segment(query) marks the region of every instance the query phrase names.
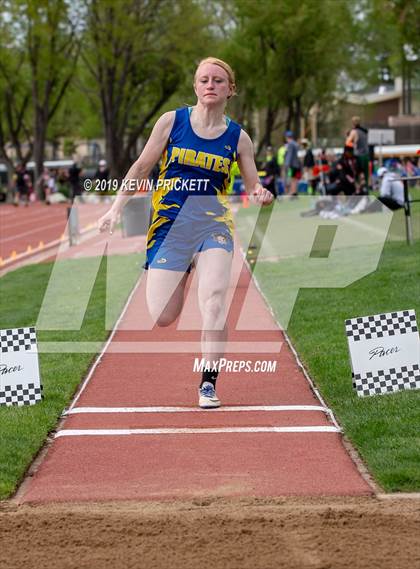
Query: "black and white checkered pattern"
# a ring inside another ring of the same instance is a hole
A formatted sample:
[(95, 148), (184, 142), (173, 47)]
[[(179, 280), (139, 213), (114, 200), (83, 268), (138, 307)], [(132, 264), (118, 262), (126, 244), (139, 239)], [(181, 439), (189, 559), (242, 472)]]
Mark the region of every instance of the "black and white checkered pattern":
[(385, 336), (393, 336), (396, 334), (404, 334), (418, 331), (414, 309), (402, 311), (356, 318), (346, 320), (345, 324), (346, 328), (346, 335), (354, 341), (358, 341), (362, 339), (372, 339), (381, 338)]
[(11, 351), (26, 351), (36, 349), (36, 332), (34, 327), (25, 327), (27, 328), (10, 329), (0, 330), (0, 351), (3, 353)]
[(32, 405), (43, 398), (42, 391), (42, 385), (39, 387), (35, 387), (35, 384), (31, 383), (26, 385), (6, 386), (0, 392), (0, 406), (10, 406), (15, 405), (19, 406), (28, 405)]
[(353, 380), (353, 386), (356, 390), (358, 396), (368, 396), (395, 392), (400, 390), (413, 389), (420, 389), (420, 374), (419, 365), (414, 364), (410, 366), (404, 366), (398, 369), (392, 368), (388, 370), (380, 370), (376, 372), (368, 372), (365, 374), (352, 374)]

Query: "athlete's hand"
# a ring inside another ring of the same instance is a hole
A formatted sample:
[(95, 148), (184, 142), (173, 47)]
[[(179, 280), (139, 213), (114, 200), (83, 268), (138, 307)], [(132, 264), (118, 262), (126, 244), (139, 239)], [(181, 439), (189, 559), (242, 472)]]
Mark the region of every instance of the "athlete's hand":
[(98, 220), (97, 225), (100, 232), (110, 231), (108, 232), (112, 234), (116, 224), (118, 220), (119, 212), (114, 210), (112, 208)]
[(274, 198), (273, 194), (266, 189), (259, 183), (257, 183), (254, 188), (251, 194), (255, 203), (265, 205), (271, 204)]

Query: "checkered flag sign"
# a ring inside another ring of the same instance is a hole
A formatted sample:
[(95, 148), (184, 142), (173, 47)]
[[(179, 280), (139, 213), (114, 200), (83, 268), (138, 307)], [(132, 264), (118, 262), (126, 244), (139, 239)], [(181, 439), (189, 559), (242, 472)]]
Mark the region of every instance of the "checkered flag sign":
[(36, 332), (35, 327), (24, 327), (26, 328), (6, 329), (0, 330), (0, 406), (25, 405), (32, 405), (42, 399), (42, 387), (40, 380)]
[(352, 368), (353, 386), (359, 396), (365, 396), (390, 393), (402, 390), (420, 388), (420, 346), (418, 329), (414, 309), (402, 311), (355, 318), (346, 320), (345, 325)]

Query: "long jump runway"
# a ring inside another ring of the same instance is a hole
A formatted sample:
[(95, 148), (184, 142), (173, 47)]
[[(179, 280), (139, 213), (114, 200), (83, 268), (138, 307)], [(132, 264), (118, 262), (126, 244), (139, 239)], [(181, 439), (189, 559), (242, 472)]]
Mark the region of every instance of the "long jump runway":
[(277, 361), (276, 372), (221, 372), (217, 390), (223, 406), (215, 410), (200, 410), (197, 405), (200, 374), (193, 371), (194, 358), (199, 354), (200, 340), (194, 279), (191, 285), (184, 310), (178, 321), (168, 328), (151, 328), (145, 304), (145, 282), (143, 276), (105, 349), (79, 391), (39, 466), (26, 480), (16, 497), (19, 503), (182, 499), (237, 496), (250, 497), (346, 495), (372, 495), (373, 490), (361, 475), (343, 444), (338, 425), (325, 405), (315, 394), (253, 281), (239, 254), (235, 258), (230, 297), (232, 301), (228, 317), (230, 330), (226, 358), (230, 360)]

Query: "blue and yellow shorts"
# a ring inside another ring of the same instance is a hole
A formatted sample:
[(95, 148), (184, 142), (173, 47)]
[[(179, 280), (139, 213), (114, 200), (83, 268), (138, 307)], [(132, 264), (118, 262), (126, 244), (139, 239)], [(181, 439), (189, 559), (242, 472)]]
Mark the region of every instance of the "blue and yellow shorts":
[(174, 223), (168, 219), (168, 221), (149, 231), (146, 258), (145, 269), (156, 268), (176, 271), (187, 272), (191, 271), (191, 264), (195, 255), (200, 252), (210, 249), (223, 249), (230, 253), (233, 251), (233, 241), (231, 233), (226, 224), (218, 222), (208, 223), (202, 223), (191, 221), (187, 223)]

